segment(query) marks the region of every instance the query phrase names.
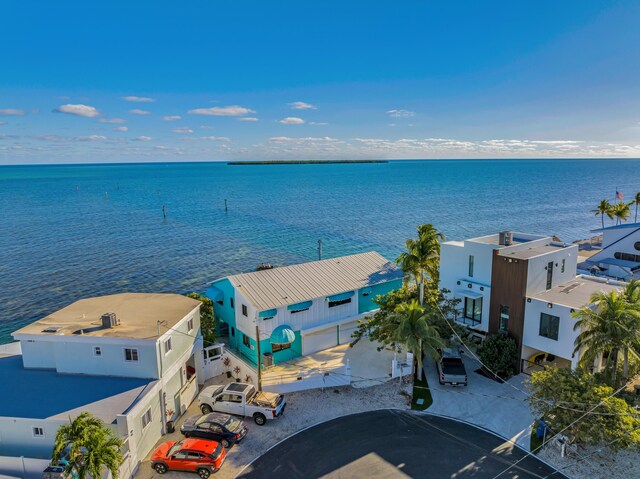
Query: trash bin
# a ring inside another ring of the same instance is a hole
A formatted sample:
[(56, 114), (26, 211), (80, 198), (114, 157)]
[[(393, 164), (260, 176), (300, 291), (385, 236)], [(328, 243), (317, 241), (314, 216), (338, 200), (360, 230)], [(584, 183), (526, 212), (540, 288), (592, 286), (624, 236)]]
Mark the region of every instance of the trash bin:
[(548, 429), (548, 426), (545, 421), (541, 420), (538, 423), (536, 430), (536, 435), (538, 439), (543, 439)]

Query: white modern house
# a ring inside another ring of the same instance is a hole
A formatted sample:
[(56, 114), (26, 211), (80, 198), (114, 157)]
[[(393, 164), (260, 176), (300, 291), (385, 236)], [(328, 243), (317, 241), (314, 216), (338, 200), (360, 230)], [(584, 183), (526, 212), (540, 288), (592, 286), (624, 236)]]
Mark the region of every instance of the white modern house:
[(441, 245), (440, 287), (448, 289), (451, 296), (461, 300), (457, 321), (464, 324), (479, 336), (496, 333), (508, 334), (517, 341), (522, 370), (526, 370), (535, 364), (550, 362), (560, 366), (576, 367), (580, 354), (574, 355), (574, 342), (579, 332), (572, 330), (577, 320), (571, 316), (575, 310), (589, 305), (592, 293), (623, 289), (624, 283), (609, 279), (577, 274), (578, 245), (557, 242), (553, 237), (506, 231), (496, 234), (460, 241), (448, 241)]
[(0, 456), (50, 457), (58, 426), (84, 411), (90, 412), (112, 427), (123, 440), (125, 461), (121, 468), (121, 477), (128, 478), (166, 430), (166, 424), (183, 413), (196, 395), (202, 365), (199, 302), (181, 295), (126, 293), (80, 300), (13, 333), (20, 346), (21, 354), (0, 354), (0, 380), (5, 386), (0, 397)]
[(404, 274), (397, 266), (376, 252), (363, 253), (230, 276), (215, 281), (206, 293), (214, 302), (215, 315), (222, 321), (221, 334), (230, 348), (252, 365), (270, 366), (350, 342), (351, 335), (357, 326), (357, 321), (378, 308), (375, 298), (401, 286)]
[(593, 274), (627, 281), (640, 278), (640, 223), (625, 223), (592, 231), (602, 234), (602, 249), (590, 257), (582, 263), (578, 267)]
[(555, 365), (576, 368), (580, 357), (580, 352), (574, 355), (574, 343), (581, 330), (573, 330), (577, 320), (571, 316), (575, 311), (590, 304), (590, 299), (594, 293), (620, 291), (626, 285), (622, 282), (586, 275), (579, 275), (572, 280), (545, 291), (528, 296), (526, 300), (522, 352), (523, 370), (545, 362), (553, 362)]

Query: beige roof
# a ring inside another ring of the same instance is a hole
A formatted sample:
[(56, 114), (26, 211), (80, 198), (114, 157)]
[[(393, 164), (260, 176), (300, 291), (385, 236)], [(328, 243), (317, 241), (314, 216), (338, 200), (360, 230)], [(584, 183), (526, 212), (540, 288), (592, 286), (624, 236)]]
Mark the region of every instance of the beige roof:
[[(101, 337), (111, 337), (145, 339), (157, 338), (157, 321), (162, 321), (161, 334), (163, 334), (186, 316), (200, 304), (198, 301), (179, 294), (139, 293), (124, 293), (79, 300), (44, 318), (20, 329), (12, 334), (34, 334), (51, 336), (56, 335), (76, 335), (80, 334)], [(115, 313), (120, 324), (112, 328), (102, 329), (101, 315), (109, 312)], [(43, 332), (46, 328), (54, 332)]]
[(606, 281), (598, 278), (586, 276), (578, 276), (576, 279), (530, 297), (549, 303), (563, 305), (572, 308), (577, 309), (590, 304), (590, 298), (594, 293), (603, 292), (609, 292), (615, 290), (620, 290), (624, 287), (623, 283), (615, 281)]
[(565, 246), (558, 244), (548, 244), (544, 245), (539, 245), (528, 248), (516, 250), (517, 251), (503, 250), (498, 253), (502, 256), (520, 259), (528, 259), (540, 256), (560, 250), (564, 249), (567, 247), (572, 246), (570, 245)]
[(376, 252), (358, 254), (254, 272), (235, 275), (228, 277), (231, 282), (247, 299), (254, 307), (261, 311), (325, 296), (341, 293), (380, 283), (403, 278), (403, 273), (398, 267)]

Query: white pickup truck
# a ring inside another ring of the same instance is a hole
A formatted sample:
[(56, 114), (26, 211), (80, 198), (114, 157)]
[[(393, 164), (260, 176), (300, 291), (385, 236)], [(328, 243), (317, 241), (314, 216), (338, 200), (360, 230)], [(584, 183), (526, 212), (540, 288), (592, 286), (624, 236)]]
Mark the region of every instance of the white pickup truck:
[(215, 411), (245, 417), (252, 417), (257, 425), (264, 425), (267, 419), (273, 419), (281, 415), (284, 411), (286, 403), (283, 395), (267, 392), (258, 392), (254, 386), (250, 384), (237, 382), (224, 385), (209, 386), (203, 389), (198, 398), (199, 405), (203, 415)]

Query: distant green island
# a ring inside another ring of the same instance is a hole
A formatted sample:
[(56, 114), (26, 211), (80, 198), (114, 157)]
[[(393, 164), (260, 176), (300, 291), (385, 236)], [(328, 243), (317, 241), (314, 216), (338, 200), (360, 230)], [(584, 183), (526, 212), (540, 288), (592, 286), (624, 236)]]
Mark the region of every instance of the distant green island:
[(281, 165), (304, 164), (343, 164), (366, 163), (388, 163), (388, 160), (328, 160), (324, 161), (320, 160), (274, 160), (272, 161), (239, 161), (227, 162), (227, 165)]

